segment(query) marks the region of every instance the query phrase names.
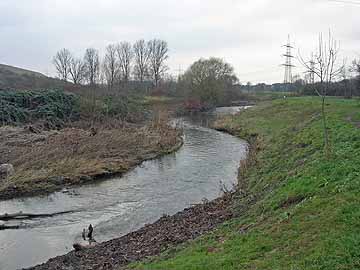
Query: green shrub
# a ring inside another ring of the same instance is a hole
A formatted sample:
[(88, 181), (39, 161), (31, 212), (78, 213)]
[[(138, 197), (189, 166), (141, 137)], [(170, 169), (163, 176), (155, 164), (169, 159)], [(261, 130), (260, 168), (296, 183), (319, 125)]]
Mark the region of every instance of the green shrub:
[(57, 125), (65, 121), (77, 119), (79, 116), (79, 100), (76, 95), (57, 90), (25, 91), (20, 91), (0, 90), (0, 125), (11, 125), (36, 121), (37, 120), (44, 120), (52, 124)]

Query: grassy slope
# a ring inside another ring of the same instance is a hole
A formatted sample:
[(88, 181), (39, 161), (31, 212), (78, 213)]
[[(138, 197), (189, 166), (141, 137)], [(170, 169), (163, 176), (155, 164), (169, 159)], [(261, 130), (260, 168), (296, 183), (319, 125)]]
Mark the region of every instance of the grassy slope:
[(332, 146), (332, 157), (328, 160), (324, 158), (322, 147), (322, 133), (319, 111), (321, 102), (314, 98), (293, 98), (265, 103), (241, 114), (223, 121), (221, 125), (232, 130), (240, 137), (246, 137), (250, 134), (257, 134), (261, 149), (257, 156), (257, 162), (244, 173), (249, 193), (247, 197), (238, 195), (234, 203), (235, 211), (240, 212), (241, 206), (250, 196), (256, 196), (257, 201), (249, 210), (228, 222), (215, 231), (176, 249), (170, 251), (151, 261), (131, 266), (136, 269), (295, 269), (360, 269), (360, 130), (358, 126), (360, 122), (360, 101), (329, 99), (327, 108)]
[(46, 76), (39, 72), (29, 70), (16, 67), (2, 64), (0, 64), (0, 74), (3, 73), (10, 72), (22, 76), (20, 75), (25, 75), (39, 77), (39, 78), (46, 77)]

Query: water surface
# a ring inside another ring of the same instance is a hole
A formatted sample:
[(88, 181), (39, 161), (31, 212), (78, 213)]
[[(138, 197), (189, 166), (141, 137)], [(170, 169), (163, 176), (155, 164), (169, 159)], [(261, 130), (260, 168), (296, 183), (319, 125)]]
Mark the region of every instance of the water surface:
[(220, 186), (223, 184), (230, 188), (236, 183), (238, 166), (241, 159), (245, 159), (247, 146), (246, 142), (232, 136), (201, 126), (193, 121), (184, 120), (180, 123), (184, 126), (184, 146), (178, 151), (155, 160), (145, 162), (120, 178), (115, 178), (98, 183), (70, 189), (65, 192), (57, 192), (47, 196), (0, 201), (0, 214), (16, 212), (47, 213), (71, 210), (75, 212), (48, 218), (21, 221), (11, 221), (6, 224), (19, 224), (27, 227), (23, 229), (0, 231), (0, 269), (8, 270), (31, 266), (44, 262), (50, 258), (70, 251), (74, 242), (81, 241), (81, 231), (91, 223), (94, 227), (94, 237), (99, 242), (115, 238), (155, 221), (164, 214), (173, 214), (193, 204), (201, 202), (204, 198), (211, 200), (219, 196), (221, 191)]

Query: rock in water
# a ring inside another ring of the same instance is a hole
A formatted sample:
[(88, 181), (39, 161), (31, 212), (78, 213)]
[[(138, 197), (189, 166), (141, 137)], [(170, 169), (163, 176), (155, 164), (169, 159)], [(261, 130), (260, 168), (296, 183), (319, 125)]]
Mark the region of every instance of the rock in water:
[(75, 251), (79, 251), (84, 249), (84, 246), (79, 243), (75, 243), (74, 242), (73, 247), (75, 250)]
[(0, 178), (5, 178), (10, 176), (14, 174), (14, 168), (12, 164), (1, 164), (0, 167)]

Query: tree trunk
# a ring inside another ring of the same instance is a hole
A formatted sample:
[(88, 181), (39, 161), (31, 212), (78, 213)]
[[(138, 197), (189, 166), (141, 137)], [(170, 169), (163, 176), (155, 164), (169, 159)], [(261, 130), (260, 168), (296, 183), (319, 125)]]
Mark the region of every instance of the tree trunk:
[(329, 145), (329, 141), (327, 125), (326, 119), (325, 106), (325, 100), (326, 96), (322, 96), (322, 116), (323, 126), (324, 144), (324, 148), (326, 156), (328, 157), (330, 152)]
[(16, 219), (28, 219), (46, 217), (52, 217), (56, 215), (59, 215), (68, 213), (72, 213), (74, 211), (62, 211), (64, 212), (59, 212), (47, 214), (41, 214), (25, 213), (21, 212), (10, 214), (6, 213), (2, 215), (0, 215), (0, 220), (4, 220), (4, 221)]

